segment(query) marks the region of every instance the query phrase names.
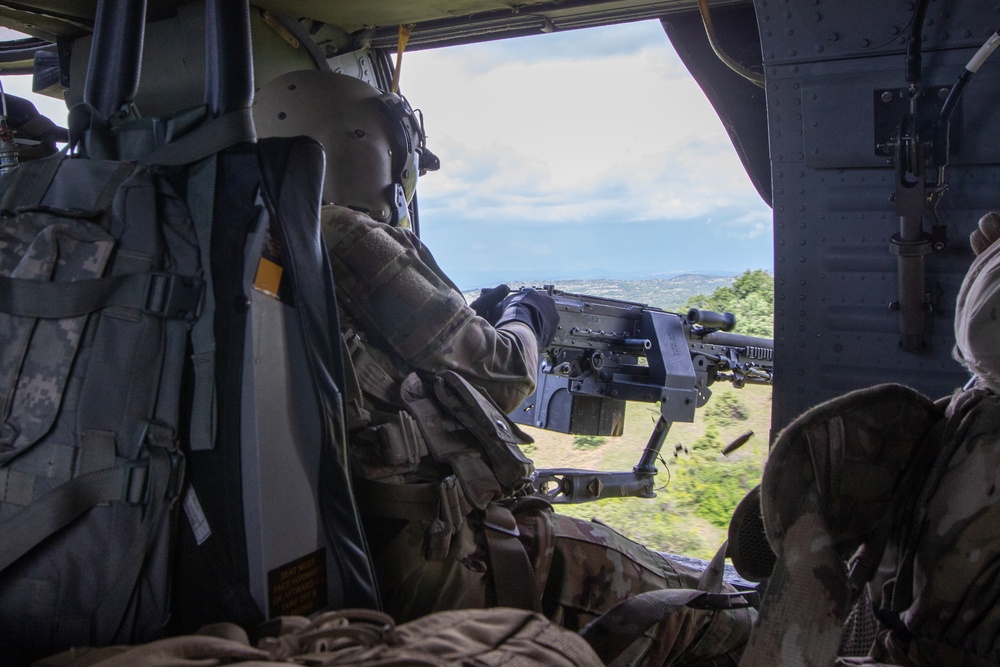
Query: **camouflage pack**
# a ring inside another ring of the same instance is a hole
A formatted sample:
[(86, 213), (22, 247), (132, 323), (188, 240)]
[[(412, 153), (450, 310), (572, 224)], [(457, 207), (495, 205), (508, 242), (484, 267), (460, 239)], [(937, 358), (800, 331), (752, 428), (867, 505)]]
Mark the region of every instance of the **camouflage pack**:
[(560, 628), (536, 613), (508, 608), (455, 610), (437, 613), (397, 626), (389, 615), (376, 611), (355, 609), (321, 614), (314, 617), (280, 617), (258, 629), (256, 645), (252, 645), (244, 630), (229, 623), (206, 627), (195, 634), (165, 639), (145, 645), (73, 650), (44, 660), (35, 667), (116, 667), (141, 664), (146, 667), (172, 667), (179, 664), (220, 665), (244, 665), (248, 667), (277, 667), (281, 665), (340, 665), (382, 667), (411, 665), (450, 666), (516, 665), (523, 667), (597, 667), (604, 664), (579, 634)]
[(768, 539), (779, 559), (768, 583), (760, 620), (741, 665), (883, 665), (974, 667), (1000, 664), (999, 632), (1000, 568), (1000, 503), (996, 502), (1000, 462), (1000, 398), (986, 388), (958, 390), (952, 398), (934, 403), (911, 389), (895, 385), (884, 385), (849, 393), (806, 412), (786, 429), (773, 447), (761, 487), (761, 506)]
[(195, 319), (203, 289), (197, 239), (185, 204), (157, 169), (137, 163), (70, 158), (60, 155), (22, 165), (0, 178), (0, 441), (0, 650), (13, 665), (28, 656), (80, 643), (123, 641), (155, 636), (169, 619), (167, 578), (173, 510), (183, 479), (183, 458), (177, 446), (181, 374), (191, 322)]
[(884, 662), (917, 666), (972, 667), (1000, 664), (1000, 606), (1000, 502), (996, 501), (1000, 472), (1000, 399), (990, 390), (972, 389), (956, 392), (951, 401), (924, 484), (915, 492), (906, 522), (899, 526), (894, 536), (898, 551), (894, 576), (882, 584), (874, 597), (880, 608), (877, 616), (882, 623), (871, 655)]
[(905, 386), (888, 384), (852, 392), (812, 408), (791, 423), (774, 443), (761, 484), (761, 509), (767, 539), (777, 557), (762, 604), (761, 613), (740, 664), (749, 667), (777, 665), (829, 666), (838, 656), (844, 624), (860, 589), (874, 576), (882, 560), (893, 529), (907, 512), (909, 489), (920, 488), (925, 462), (933, 457), (936, 428), (944, 421), (941, 409), (924, 396)]

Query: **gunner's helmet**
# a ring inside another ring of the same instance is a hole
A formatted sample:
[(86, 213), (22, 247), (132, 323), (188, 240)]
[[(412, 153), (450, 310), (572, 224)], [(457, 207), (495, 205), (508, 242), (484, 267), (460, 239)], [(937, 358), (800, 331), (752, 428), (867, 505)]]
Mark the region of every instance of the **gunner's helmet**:
[(322, 144), (327, 160), (322, 203), (339, 205), (366, 213), (374, 219), (395, 226), (410, 227), (408, 206), (414, 194), (418, 175), (439, 168), (438, 160), (426, 147), (422, 124), (406, 100), (400, 95), (382, 92), (370, 84), (348, 75), (320, 70), (303, 70), (284, 74), (268, 82), (257, 93), (253, 108), (254, 123), (260, 137), (285, 137), (305, 135)]

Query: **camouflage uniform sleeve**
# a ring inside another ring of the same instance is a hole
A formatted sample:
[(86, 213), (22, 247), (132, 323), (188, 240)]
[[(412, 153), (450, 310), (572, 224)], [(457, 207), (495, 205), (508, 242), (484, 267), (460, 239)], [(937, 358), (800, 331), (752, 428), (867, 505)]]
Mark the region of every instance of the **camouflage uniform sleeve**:
[(341, 304), (365, 330), (371, 340), (388, 348), (413, 368), (430, 372), (452, 370), (486, 391), (503, 410), (513, 410), (533, 391), (536, 379), (538, 355), (536, 338), (529, 326), (515, 321), (496, 329), (468, 307), (463, 296), (438, 268), (428, 250), (408, 231), (376, 222), (364, 214), (336, 206), (326, 206), (322, 215), (322, 232), (329, 252)]

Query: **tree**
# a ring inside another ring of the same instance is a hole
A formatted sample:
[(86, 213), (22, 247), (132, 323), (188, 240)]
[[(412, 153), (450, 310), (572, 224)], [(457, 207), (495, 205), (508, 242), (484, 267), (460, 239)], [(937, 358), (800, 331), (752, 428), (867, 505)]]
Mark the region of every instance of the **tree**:
[(606, 442), (606, 438), (602, 436), (588, 435), (578, 435), (574, 438), (573, 445), (574, 448), (583, 450), (594, 449), (602, 445)]
[(746, 271), (735, 279), (731, 286), (716, 288), (710, 296), (696, 295), (688, 300), (686, 307), (706, 309), (721, 312), (732, 312), (737, 319), (736, 331), (744, 334), (765, 337), (773, 337), (774, 294), (773, 278), (768, 272), (759, 269)]
[(705, 409), (706, 418), (723, 425), (728, 425), (740, 421), (746, 421), (749, 416), (746, 409), (735, 394), (731, 392), (719, 392), (713, 396)]

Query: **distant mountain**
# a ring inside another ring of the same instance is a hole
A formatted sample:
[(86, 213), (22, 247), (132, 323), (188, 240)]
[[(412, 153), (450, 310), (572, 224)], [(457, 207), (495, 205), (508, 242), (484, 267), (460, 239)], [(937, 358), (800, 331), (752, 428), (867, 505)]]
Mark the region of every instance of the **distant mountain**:
[(684, 270), (657, 272), (618, 270), (603, 268), (594, 268), (590, 270), (574, 269), (570, 271), (558, 272), (548, 271), (542, 276), (493, 269), (477, 271), (461, 270), (449, 271), (448, 275), (466, 292), (503, 283), (512, 284), (541, 284), (588, 281), (642, 281), (658, 279), (667, 279), (688, 275), (703, 275), (717, 277), (736, 277), (739, 272), (712, 269)]
[[(666, 278), (632, 279), (579, 279), (536, 281), (528, 280), (515, 280), (505, 281), (513, 288), (528, 286), (541, 287), (546, 284), (552, 284), (558, 289), (569, 292), (639, 302), (651, 306), (674, 311), (682, 309), (690, 297), (700, 294), (711, 294), (717, 287), (731, 285), (735, 275), (704, 274), (700, 273), (686, 273)], [(479, 295), (479, 289), (465, 292), (466, 298), (470, 301)]]

